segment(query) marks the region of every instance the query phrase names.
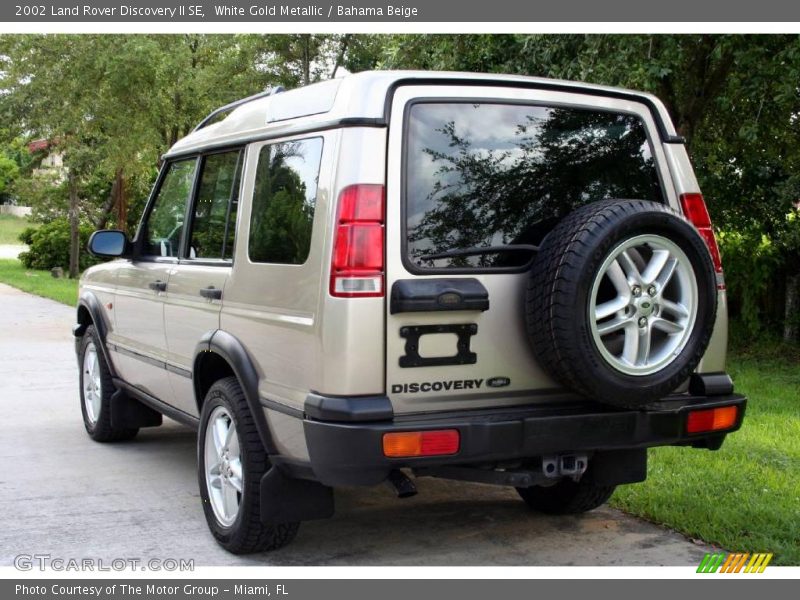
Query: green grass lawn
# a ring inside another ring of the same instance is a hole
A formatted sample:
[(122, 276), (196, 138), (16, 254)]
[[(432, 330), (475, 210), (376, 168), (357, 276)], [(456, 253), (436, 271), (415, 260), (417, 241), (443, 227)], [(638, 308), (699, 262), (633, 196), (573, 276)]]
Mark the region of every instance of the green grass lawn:
[(31, 225), (27, 218), (4, 214), (0, 214), (0, 244), (11, 244), (16, 245), (21, 244), (18, 237), (23, 230)]
[(52, 277), (49, 271), (25, 269), (18, 260), (10, 259), (0, 260), (0, 283), (4, 283), (24, 291), (55, 300), (62, 303), (72, 306), (76, 305), (77, 297), (78, 279), (71, 280), (66, 278), (56, 279)]
[(800, 349), (778, 344), (765, 343), (758, 347), (736, 351), (729, 359), (729, 369), (737, 390), (749, 397), (746, 416), (741, 430), (729, 436), (720, 450), (715, 452), (685, 448), (659, 448), (650, 451), (648, 477), (645, 483), (620, 487), (612, 499), (612, 505), (652, 521), (666, 525), (687, 535), (716, 545), (727, 551), (746, 552), (774, 552), (773, 564), (800, 566)]

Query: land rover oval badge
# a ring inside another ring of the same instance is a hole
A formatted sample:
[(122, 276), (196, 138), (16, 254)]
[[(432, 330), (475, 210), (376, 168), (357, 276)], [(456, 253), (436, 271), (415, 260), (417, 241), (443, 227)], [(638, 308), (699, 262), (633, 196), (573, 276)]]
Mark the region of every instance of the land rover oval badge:
[(490, 378), (486, 381), (487, 386), (495, 388), (504, 387), (510, 385), (510, 378), (500, 376), (502, 377), (494, 377)]

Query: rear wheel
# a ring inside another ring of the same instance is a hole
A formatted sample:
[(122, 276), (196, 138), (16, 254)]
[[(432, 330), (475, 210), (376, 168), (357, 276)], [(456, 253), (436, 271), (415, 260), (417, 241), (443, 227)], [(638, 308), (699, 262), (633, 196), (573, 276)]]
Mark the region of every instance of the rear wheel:
[(549, 514), (574, 514), (586, 512), (597, 508), (606, 503), (613, 493), (616, 486), (605, 486), (593, 484), (585, 477), (576, 482), (571, 479), (564, 479), (549, 487), (541, 487), (517, 488), (518, 493), (528, 506), (537, 511)]
[(138, 433), (138, 429), (123, 428), (113, 427), (111, 421), (111, 398), (116, 390), (114, 386), (109, 369), (101, 349), (102, 342), (99, 337), (94, 326), (88, 326), (81, 341), (79, 356), (81, 368), (79, 376), (81, 408), (85, 428), (90, 437), (96, 442), (111, 442), (131, 439)]
[(300, 523), (272, 525), (263, 524), (260, 519), (260, 480), (271, 467), (240, 385), (235, 377), (228, 377), (213, 384), (206, 396), (201, 415), (201, 424), (198, 440), (198, 471), (200, 491), (206, 518), (210, 529), (219, 544), (232, 553), (243, 554), (277, 549), (291, 542), (296, 535)]

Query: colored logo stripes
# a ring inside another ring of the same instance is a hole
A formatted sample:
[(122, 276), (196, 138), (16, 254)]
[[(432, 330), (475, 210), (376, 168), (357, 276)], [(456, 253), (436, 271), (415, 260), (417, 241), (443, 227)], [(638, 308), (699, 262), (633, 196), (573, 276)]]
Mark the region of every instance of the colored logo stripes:
[(773, 553), (733, 553), (729, 554), (723, 553), (707, 553), (702, 560), (696, 572), (701, 573), (737, 573), (741, 572), (746, 573), (763, 573), (773, 556)]

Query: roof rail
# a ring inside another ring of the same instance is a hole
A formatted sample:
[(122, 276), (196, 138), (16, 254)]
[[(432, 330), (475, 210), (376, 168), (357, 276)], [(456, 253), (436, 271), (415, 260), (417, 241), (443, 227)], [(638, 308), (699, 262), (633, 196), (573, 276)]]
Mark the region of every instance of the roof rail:
[(245, 98), (230, 103), (216, 109), (207, 115), (192, 131), (193, 133), (205, 127), (215, 118), (221, 114), (228, 112), (244, 104), (285, 91), (284, 86), (271, 86), (263, 91)]

